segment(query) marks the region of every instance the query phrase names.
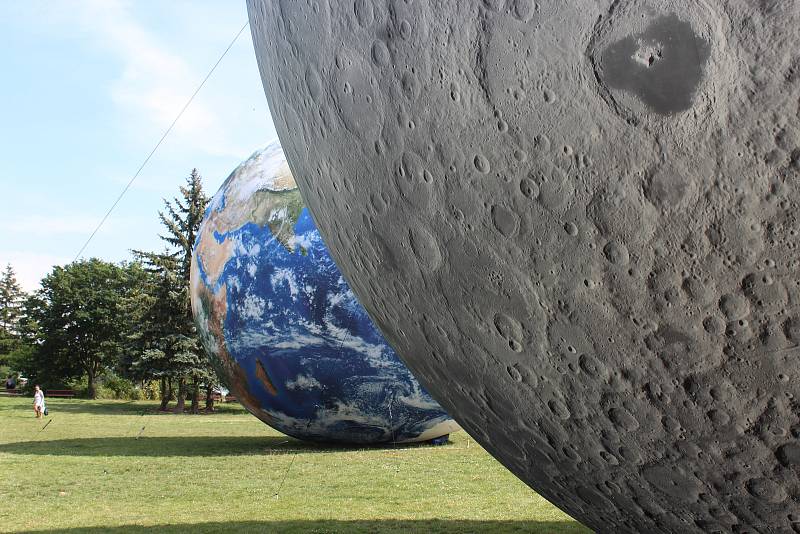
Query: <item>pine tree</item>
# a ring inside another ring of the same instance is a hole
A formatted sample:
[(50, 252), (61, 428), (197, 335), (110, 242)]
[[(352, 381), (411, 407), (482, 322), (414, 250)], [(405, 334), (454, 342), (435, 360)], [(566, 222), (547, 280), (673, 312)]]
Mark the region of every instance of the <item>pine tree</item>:
[(218, 383), (216, 376), (200, 346), (192, 316), (189, 291), (189, 283), (193, 248), (209, 199), (203, 192), (201, 178), (197, 169), (193, 169), (184, 186), (180, 188), (181, 195), (171, 201), (164, 200), (165, 209), (158, 214), (166, 232), (159, 236), (171, 247), (163, 253), (133, 251), (145, 264), (154, 277), (149, 311), (143, 319), (144, 328), (142, 339), (145, 346), (135, 365), (141, 369), (150, 366), (153, 376), (162, 380), (162, 407), (167, 407), (163, 395), (171, 396), (172, 386), (177, 385), (175, 412), (183, 412), (188, 393), (192, 396), (191, 408), (193, 412), (199, 411), (199, 394), (201, 385), (206, 385), (207, 390)]
[(0, 277), (0, 365), (6, 365), (11, 363), (12, 355), (21, 348), (22, 341), (20, 335), (19, 324), (22, 313), (22, 305), (26, 295), (21, 289), (12, 266), (9, 264)]
[[(186, 389), (180, 385), (191, 370), (185, 364), (192, 358), (187, 358), (185, 352), (192, 350), (191, 340), (195, 337), (185, 315), (185, 286), (178, 272), (178, 260), (174, 255), (167, 253), (160, 254), (138, 253), (145, 264), (145, 268), (149, 275), (145, 286), (132, 303), (138, 311), (136, 322), (139, 327), (130, 335), (135, 354), (131, 359), (131, 371), (142, 378), (153, 378), (161, 381), (161, 409), (164, 410), (173, 395), (173, 383), (177, 381), (180, 389)], [(179, 409), (181, 406), (181, 392), (178, 396)]]
[(159, 218), (167, 230), (167, 234), (158, 236), (177, 250), (177, 256), (179, 260), (179, 271), (183, 280), (189, 282), (193, 248), (209, 199), (205, 194), (202, 187), (202, 179), (195, 167), (186, 181), (186, 185), (180, 187), (181, 198), (175, 198), (171, 201), (164, 200), (165, 211), (159, 212)]
[(25, 295), (16, 279), (15, 271), (9, 263), (0, 277), (0, 329), (5, 333), (12, 335), (17, 334), (17, 327), (22, 305)]

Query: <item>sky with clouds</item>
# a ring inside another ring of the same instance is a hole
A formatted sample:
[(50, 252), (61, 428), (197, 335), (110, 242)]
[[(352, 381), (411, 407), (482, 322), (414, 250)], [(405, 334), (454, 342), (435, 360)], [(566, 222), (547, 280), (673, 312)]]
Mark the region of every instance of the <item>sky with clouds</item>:
[[(0, 214), (0, 268), (10, 262), (24, 288), (31, 291), (53, 266), (70, 262), (158, 140), (247, 19), (245, 1), (179, 0), (57, 0), (0, 3), (0, 62), (3, 66), (0, 100), (4, 105), (0, 130), (0, 190), (4, 204)], [(115, 261), (130, 259), (130, 249), (160, 250), (158, 212), (165, 198), (174, 197), (193, 167), (200, 171), (208, 194), (213, 194), (236, 165), (276, 136), (260, 80), (248, 27), (240, 37), (82, 256)]]

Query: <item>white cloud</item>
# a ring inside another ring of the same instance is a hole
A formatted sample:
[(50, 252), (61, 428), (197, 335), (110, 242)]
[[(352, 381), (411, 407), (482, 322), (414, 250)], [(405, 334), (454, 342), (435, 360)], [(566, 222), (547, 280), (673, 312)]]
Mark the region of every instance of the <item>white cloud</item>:
[(241, 316), (246, 319), (259, 319), (264, 313), (266, 305), (265, 300), (257, 295), (252, 293), (248, 293), (243, 300), (241, 304), (240, 313)]
[[(9, 218), (5, 220), (0, 219), (0, 226), (13, 233), (22, 234), (28, 238), (35, 237), (75, 234), (87, 236), (93, 231), (99, 222), (99, 218), (82, 215), (64, 216), (27, 215), (22, 217)], [(110, 229), (104, 226), (106, 232)]]
[(288, 286), (290, 296), (293, 298), (297, 296), (299, 291), (298, 284), (291, 269), (285, 268), (275, 269), (270, 279), (271, 285), (274, 291), (279, 291), (284, 284)]
[[(81, 31), (105, 50), (117, 57), (121, 64), (120, 76), (110, 85), (110, 97), (123, 111), (128, 120), (127, 130), (135, 135), (140, 131), (143, 143), (155, 142), (175, 118), (206, 74), (192, 69), (184, 59), (170, 51), (156, 36), (137, 21), (130, 3), (119, 0), (90, 0), (79, 3), (70, 3), (70, 10), (60, 12), (58, 16), (71, 18)], [(236, 147), (222, 117), (204, 101), (202, 91), (180, 119), (167, 141), (189, 151), (198, 151), (215, 156), (242, 156), (242, 150)], [(217, 57), (208, 57), (209, 69)]]
[(319, 389), (322, 387), (319, 381), (315, 378), (313, 376), (300, 374), (293, 380), (286, 382), (285, 387), (290, 390), (304, 390)]

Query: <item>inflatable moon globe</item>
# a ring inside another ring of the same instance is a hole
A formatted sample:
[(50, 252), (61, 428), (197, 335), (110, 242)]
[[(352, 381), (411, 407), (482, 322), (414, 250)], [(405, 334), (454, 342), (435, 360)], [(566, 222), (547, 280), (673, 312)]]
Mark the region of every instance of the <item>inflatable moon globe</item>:
[(590, 527), (603, 532), (800, 532), (800, 147), (800, 2), (771, 0), (601, 0), (283, 1), (249, 0), (249, 15), (263, 82), (288, 161), (334, 259), (377, 325), (426, 389), (499, 460), (548, 499)]
[(191, 280), (193, 312), (203, 343), (225, 382), (242, 404), (256, 417), (284, 433), (307, 440), (361, 444), (424, 441), (443, 436), (459, 428), (440, 406), (425, 392), (377, 331), (334, 265), (296, 187), (278, 142), (255, 154), (232, 173), (210, 203), (196, 241)]

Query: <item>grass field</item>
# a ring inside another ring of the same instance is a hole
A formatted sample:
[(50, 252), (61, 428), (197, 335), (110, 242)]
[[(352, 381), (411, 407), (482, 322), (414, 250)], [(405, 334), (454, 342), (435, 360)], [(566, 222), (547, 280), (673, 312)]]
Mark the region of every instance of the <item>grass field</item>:
[(123, 532), (419, 532), (446, 533), (501, 532), (584, 533), (589, 532), (516, 479), (463, 432), (452, 435), (450, 445), (352, 449), (317, 446), (291, 439), (263, 425), (237, 405), (224, 405), (215, 415), (154, 414), (156, 404), (146, 402), (49, 400), (49, 416), (36, 421), (28, 398), (0, 398), (0, 532), (40, 531), (76, 533)]

